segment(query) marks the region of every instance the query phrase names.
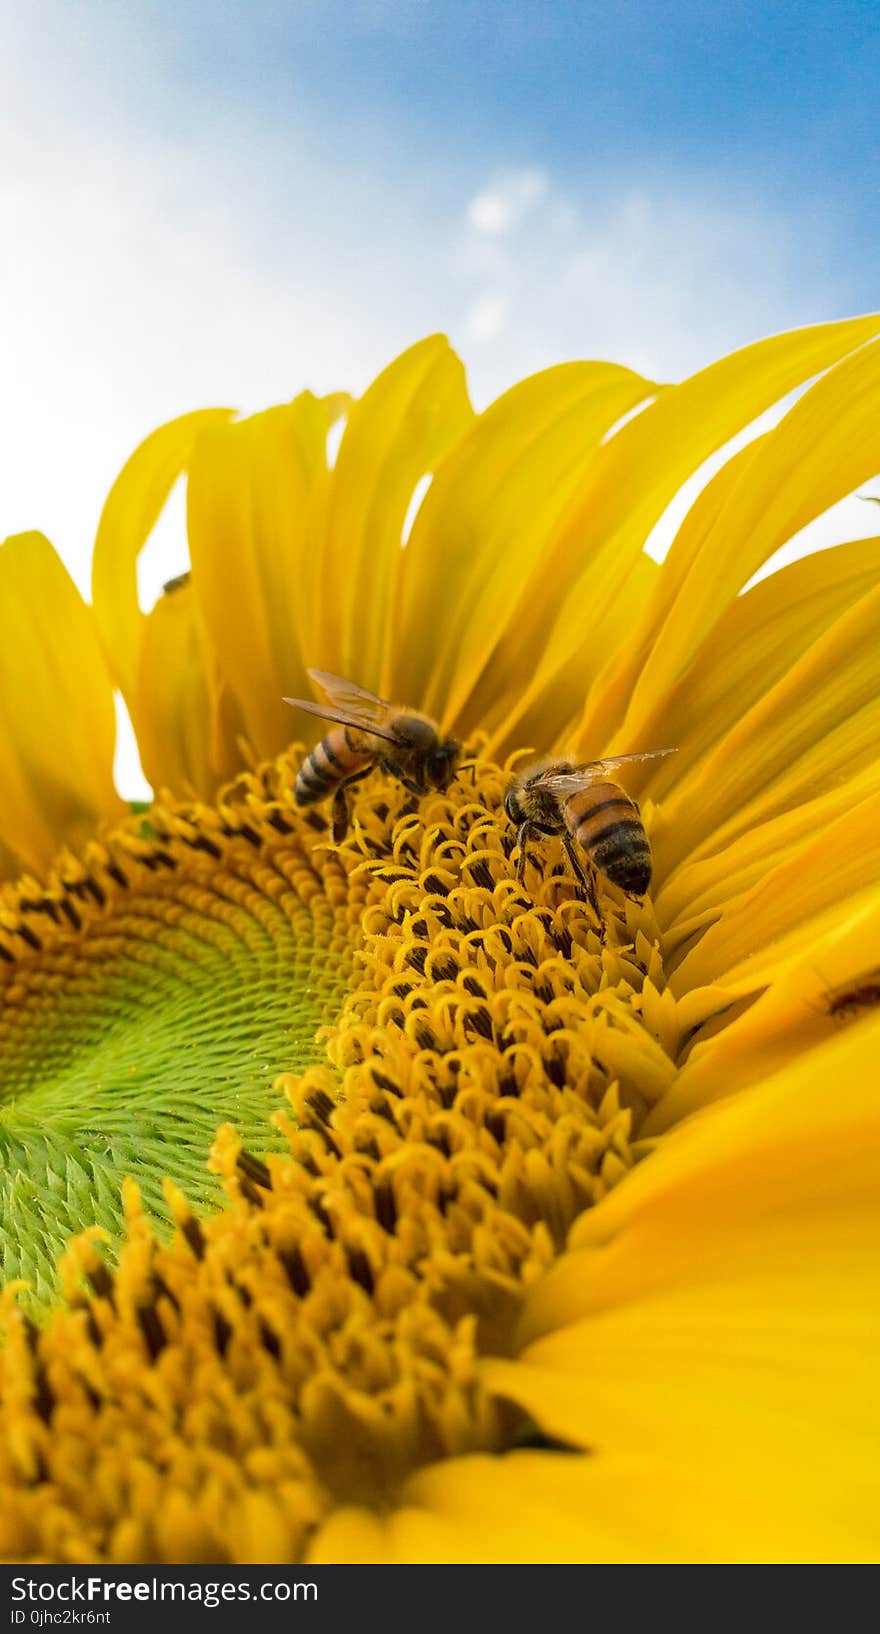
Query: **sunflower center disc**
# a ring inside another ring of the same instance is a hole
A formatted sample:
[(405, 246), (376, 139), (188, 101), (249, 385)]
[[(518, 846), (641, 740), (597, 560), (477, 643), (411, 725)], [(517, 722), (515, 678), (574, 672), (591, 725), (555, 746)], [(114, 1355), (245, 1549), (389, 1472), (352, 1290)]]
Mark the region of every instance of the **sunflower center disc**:
[[(642, 1153), (635, 1138), (641, 1118), (675, 1076), (674, 1047), (652, 909), (600, 888), (600, 917), (580, 898), (556, 839), (535, 847), (521, 884), (504, 815), (505, 771), (491, 762), (474, 760), (447, 793), (412, 800), (392, 779), (376, 774), (358, 788), (346, 842), (328, 847), (323, 818), (296, 812), (291, 793), (292, 761), (277, 761), (215, 808), (153, 808), (150, 837), (119, 835), (54, 893), (119, 874), (112, 904), (78, 895), (90, 924), (74, 936), (35, 904), (19, 910), (26, 931), (38, 910), (49, 920), (52, 946), (19, 952), (9, 981), (17, 994), (9, 1014), (28, 1014), (26, 968), (62, 1053), (53, 1080), (63, 1112), (80, 1091), (91, 1109), (78, 1125), (77, 1158), (122, 1146), (155, 1210), (161, 1169), (184, 1176), (186, 1196), (168, 1191), (179, 1232), (169, 1245), (142, 1214), (131, 1188), (118, 1272), (83, 1235), (66, 1255), (63, 1280), (72, 1307), (40, 1335), (18, 1313), (8, 1358), (34, 1406), (9, 1475), (38, 1499), (41, 1479), (64, 1489), (54, 1514), (73, 1558), (81, 1548), (126, 1559), (168, 1558), (184, 1527), (195, 1559), (241, 1558), (241, 1516), (249, 1505), (264, 1549), (267, 1524), (277, 1559), (298, 1559), (333, 1504), (385, 1504), (404, 1489), (409, 1474), (440, 1458), (534, 1442), (536, 1430), (518, 1409), (492, 1393), (481, 1372), (484, 1358), (513, 1354), (517, 1320), (528, 1289), (563, 1251), (571, 1223), (619, 1182)], [(123, 1520), (107, 1497), (123, 1420), (149, 1472), (143, 1494), (125, 1495)], [(225, 1118), (211, 1153), (228, 1205), (212, 1217), (196, 1216), (199, 1141)], [(61, 1404), (75, 1402), (90, 1456), (73, 1458), (54, 1434)], [(266, 1149), (265, 1120), (275, 1094), (286, 1093), (290, 1110), (274, 1113), (284, 1153)], [(334, 1024), (318, 1058), (310, 1038), (323, 1006), (335, 996)], [(18, 1549), (43, 1547), (37, 1508), (23, 1515)], [(197, 1105), (201, 1120), (187, 1146), (179, 1124)], [(44, 1093), (39, 1084), (4, 1114)]]
[(272, 1086), (281, 1067), (303, 1068), (319, 1056), (315, 1033), (338, 1010), (349, 964), (348, 917), (341, 906), (333, 907), (304, 854), (301, 838), (270, 829), (257, 846), (236, 835), (219, 836), (216, 857), (197, 846), (199, 830), (154, 842), (140, 838), (134, 826), (90, 857), (88, 870), (42, 894), (29, 891), (18, 897), (20, 930), (6, 933), (7, 956), (0, 965), (0, 1269), (4, 1280), (25, 1276), (40, 1297), (52, 1290), (58, 1254), (71, 1234), (94, 1222), (117, 1234), (121, 1220), (120, 1186), (126, 1175), (136, 1176), (147, 1206), (158, 1219), (169, 1218), (161, 1187), (165, 1175), (180, 1184), (196, 1206), (220, 1202), (220, 1190), (206, 1163), (218, 1124), (231, 1119), (255, 1152), (280, 1144), (268, 1118), (284, 1097)]

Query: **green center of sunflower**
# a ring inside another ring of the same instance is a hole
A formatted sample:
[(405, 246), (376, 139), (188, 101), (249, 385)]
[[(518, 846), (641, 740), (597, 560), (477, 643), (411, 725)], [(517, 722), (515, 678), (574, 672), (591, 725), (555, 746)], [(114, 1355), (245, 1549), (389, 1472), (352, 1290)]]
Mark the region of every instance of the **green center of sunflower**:
[(195, 1206), (220, 1202), (220, 1189), (206, 1164), (218, 1123), (230, 1118), (257, 1152), (277, 1144), (268, 1114), (283, 1098), (273, 1086), (280, 1064), (301, 1068), (319, 1057), (315, 1032), (338, 1010), (350, 965), (348, 915), (331, 903), (293, 830), (284, 835), (265, 821), (271, 845), (232, 807), (223, 826), (195, 814), (191, 822), (158, 811), (149, 825), (133, 824), (103, 846), (93, 846), (86, 868), (70, 864), (47, 890), (20, 889), (5, 916), (0, 959), (0, 1268), (4, 1281), (23, 1275), (42, 1298), (53, 1289), (57, 1257), (70, 1235), (95, 1222), (117, 1236), (121, 1225), (120, 1187), (126, 1175), (136, 1176), (147, 1206), (157, 1219), (169, 1218), (161, 1187), (165, 1175), (184, 1187)]
[[(271, 1516), (273, 1559), (300, 1559), (320, 1519), (339, 1503), (389, 1504), (422, 1464), (477, 1449), (503, 1450), (537, 1431), (483, 1385), (483, 1358), (514, 1353), (523, 1295), (562, 1251), (571, 1222), (615, 1185), (639, 1156), (638, 1123), (672, 1081), (681, 1030), (664, 983), (652, 908), (600, 887), (601, 925), (579, 896), (556, 840), (532, 846), (524, 884), (517, 883), (513, 833), (502, 812), (507, 773), (489, 762), (470, 762), (449, 791), (413, 802), (394, 781), (376, 774), (357, 790), (347, 841), (329, 847), (322, 819), (303, 819), (292, 803), (290, 759), (281, 758), (213, 810), (153, 811), (151, 839), (125, 836), (123, 871), (141, 868), (136, 920), (163, 926), (162, 955), (147, 962), (169, 989), (168, 1016), (190, 1018), (167, 1060), (151, 1057), (148, 1012), (135, 1031), (146, 1099), (164, 1084), (199, 1101), (210, 1121), (234, 1114), (214, 1143), (212, 1165), (227, 1189), (227, 1208), (206, 1218), (175, 1188), (165, 1188), (180, 1229), (167, 1246), (129, 1197), (129, 1234), (115, 1273), (89, 1238), (68, 1254), (63, 1281), (72, 1307), (40, 1334), (20, 1319), (1, 1402), (18, 1413), (16, 1442), (0, 1454), (0, 1477), (27, 1491), (14, 1548), (126, 1560), (259, 1558)], [(270, 1152), (257, 1113), (276, 1068), (297, 1068), (297, 1034), (344, 973), (355, 924), (360, 942), (321, 1062), (280, 1076), (293, 1112), (274, 1113), (286, 1151)], [(263, 1074), (250, 1132), (230, 1095), (242, 1095), (256, 1058)], [(110, 959), (108, 909), (94, 902), (90, 932)], [(125, 1433), (126, 1466), (148, 1469), (137, 1490), (120, 1473), (118, 1443)], [(69, 1457), (59, 1427), (73, 1404), (78, 1453)], [(191, 958), (164, 976), (168, 946), (187, 946)], [(47, 1480), (54, 1492), (50, 1541), (39, 1504)], [(230, 1042), (221, 1056), (204, 1039), (223, 1024)], [(142, 872), (149, 867), (155, 906), (148, 914)], [(124, 1073), (119, 1113), (132, 1105)]]

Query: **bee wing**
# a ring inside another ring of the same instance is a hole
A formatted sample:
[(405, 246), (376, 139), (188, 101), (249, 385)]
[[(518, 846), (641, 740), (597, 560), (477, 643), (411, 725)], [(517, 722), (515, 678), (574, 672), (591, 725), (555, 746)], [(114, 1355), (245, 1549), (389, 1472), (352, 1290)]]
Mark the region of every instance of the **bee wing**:
[(378, 726), (385, 726), (397, 712), (396, 707), (358, 684), (322, 670), (311, 668), (308, 672), (310, 679), (318, 685), (334, 707), (354, 717), (366, 727), (368, 723)]
[(321, 670), (311, 669), (307, 673), (325, 693), (330, 701), (327, 705), (310, 700), (285, 697), (284, 701), (313, 715), (361, 730), (391, 742), (397, 741), (389, 727), (395, 712), (393, 706), (354, 683)]
[(536, 778), (531, 785), (561, 799), (583, 791), (604, 777), (612, 776), (618, 768), (628, 764), (655, 758), (660, 758), (678, 752), (671, 750), (648, 751), (603, 759), (581, 765), (566, 773), (551, 773)]
[(678, 749), (662, 749), (664, 750), (646, 751), (603, 759), (592, 763), (591, 769), (594, 770), (597, 778), (606, 775), (611, 775), (619, 768), (628, 764), (658, 758), (662, 758), (677, 753)]

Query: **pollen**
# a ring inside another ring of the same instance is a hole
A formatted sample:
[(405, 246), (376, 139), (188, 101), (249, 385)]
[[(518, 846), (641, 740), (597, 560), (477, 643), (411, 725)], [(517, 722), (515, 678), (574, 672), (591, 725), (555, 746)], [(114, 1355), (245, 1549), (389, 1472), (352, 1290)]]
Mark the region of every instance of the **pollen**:
[[(118, 832), (27, 906), (9, 899), (5, 962), (20, 983), (30, 958), (79, 960), (89, 976), (82, 926), (101, 947), (119, 937), (118, 916), (142, 917), (155, 900), (164, 936), (182, 935), (198, 902), (202, 939), (236, 964), (244, 902), (251, 936), (270, 935), (281, 903), (313, 915), (312, 943), (349, 962), (344, 999), (303, 1067), (291, 1038), (272, 1122), (281, 1150), (262, 1149), (230, 1118), (215, 1139), (210, 1163), (228, 1198), (220, 1214), (197, 1209), (183, 1186), (166, 1180), (165, 1199), (177, 1227), (170, 1241), (153, 1222), (132, 1182), (125, 1185), (126, 1237), (118, 1256), (97, 1228), (75, 1239), (61, 1263), (67, 1306), (42, 1327), (6, 1292), (7, 1344), (0, 1358), (0, 1509), (6, 1558), (123, 1561), (301, 1561), (323, 1520), (339, 1504), (389, 1505), (415, 1468), (469, 1451), (503, 1452), (531, 1428), (481, 1382), (483, 1358), (515, 1355), (517, 1319), (525, 1293), (562, 1251), (571, 1223), (619, 1182), (650, 1147), (638, 1137), (643, 1117), (673, 1079), (679, 1029), (651, 908), (599, 883), (600, 922), (579, 895), (556, 839), (532, 847), (521, 886), (503, 799), (510, 773), (472, 753), (449, 792), (415, 799), (379, 772), (358, 787), (348, 838), (338, 847), (294, 809), (289, 756), (237, 781), (214, 810), (164, 803), (149, 813), (149, 833)], [(72, 892), (80, 930), (64, 924), (63, 893), (90, 880), (99, 888)], [(18, 945), (39, 912), (41, 950)], [(295, 957), (285, 942), (275, 949), (281, 966)]]

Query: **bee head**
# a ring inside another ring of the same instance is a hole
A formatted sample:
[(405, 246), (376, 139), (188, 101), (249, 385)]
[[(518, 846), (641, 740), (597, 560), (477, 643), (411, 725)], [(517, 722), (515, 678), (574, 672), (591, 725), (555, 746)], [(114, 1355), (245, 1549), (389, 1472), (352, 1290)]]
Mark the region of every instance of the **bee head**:
[(461, 753), (461, 746), (457, 739), (449, 737), (444, 739), (438, 739), (435, 746), (426, 754), (424, 761), (424, 775), (429, 786), (445, 791), (454, 776)]

